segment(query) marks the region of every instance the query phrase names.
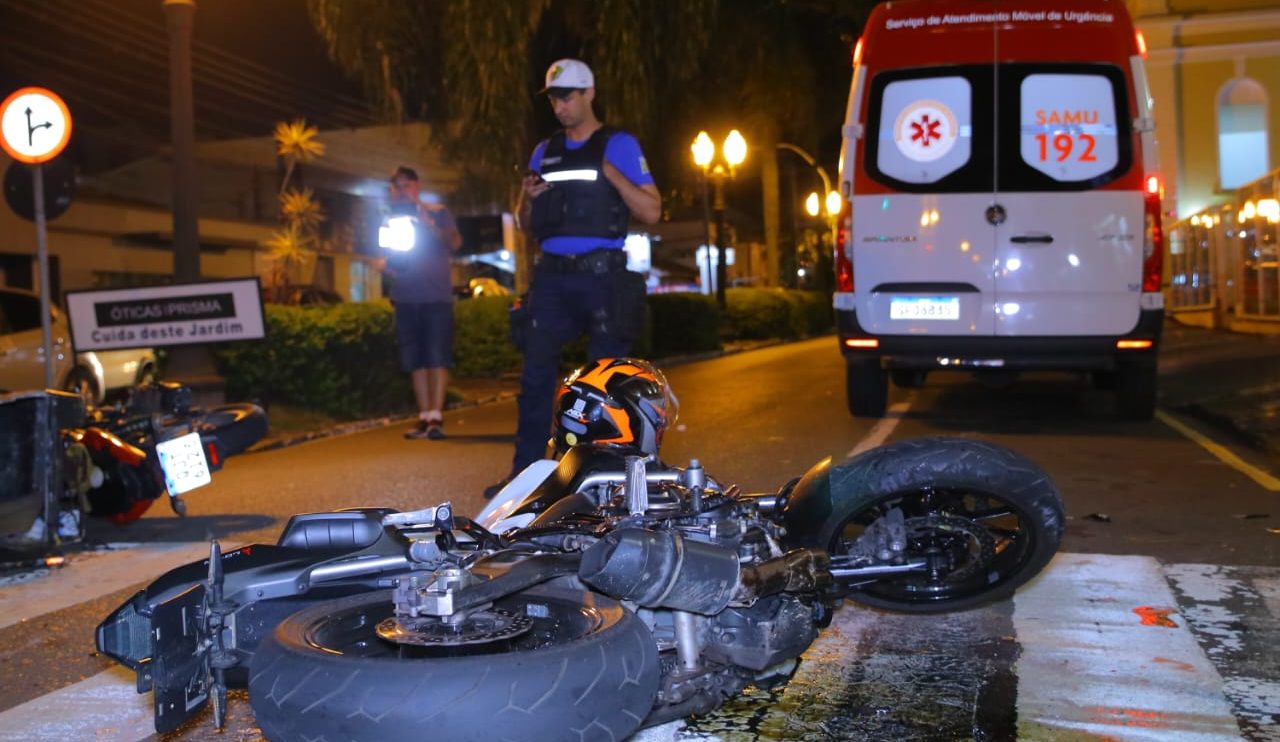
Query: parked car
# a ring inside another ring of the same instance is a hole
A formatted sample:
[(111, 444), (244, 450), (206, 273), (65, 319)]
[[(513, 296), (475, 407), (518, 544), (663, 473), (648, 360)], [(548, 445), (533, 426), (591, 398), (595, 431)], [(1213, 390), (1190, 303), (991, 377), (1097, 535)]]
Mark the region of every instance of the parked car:
[[(89, 352), (72, 355), (69, 329), (65, 315), (55, 306), (51, 311), (52, 342), (55, 356), (54, 383), (57, 388), (79, 392), (89, 403), (101, 402), (108, 391), (126, 387), (155, 376), (158, 367), (155, 352), (150, 348)], [(5, 287), (0, 289), (0, 391), (39, 389), (45, 387), (43, 341), (39, 297), (30, 291)]]

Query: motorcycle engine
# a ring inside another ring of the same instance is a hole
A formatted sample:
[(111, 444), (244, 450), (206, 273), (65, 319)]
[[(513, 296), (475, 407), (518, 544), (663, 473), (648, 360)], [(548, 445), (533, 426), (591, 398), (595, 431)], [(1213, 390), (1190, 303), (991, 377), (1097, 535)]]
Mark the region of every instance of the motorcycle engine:
[[(797, 658), (813, 641), (830, 612), (820, 597), (826, 565), (825, 558), (802, 549), (785, 555), (780, 544), (781, 528), (761, 514), (751, 498), (740, 497), (736, 489), (722, 490), (712, 481), (701, 486), (700, 477), (686, 475), (697, 463), (672, 478), (650, 483), (644, 515), (618, 519), (618, 527), (585, 553), (579, 577), (598, 590), (625, 600), (648, 625), (659, 647), (664, 673), (654, 719), (672, 718), (708, 710), (747, 685), (791, 671)], [(635, 501), (619, 491), (611, 501), (617, 513), (624, 501)]]

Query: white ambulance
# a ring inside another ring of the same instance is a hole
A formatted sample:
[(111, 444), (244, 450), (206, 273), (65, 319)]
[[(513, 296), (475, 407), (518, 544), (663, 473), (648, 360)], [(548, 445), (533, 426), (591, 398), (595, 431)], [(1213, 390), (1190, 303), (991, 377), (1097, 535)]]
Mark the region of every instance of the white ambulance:
[(837, 237), (835, 305), (841, 349), (846, 359), (848, 406), (853, 415), (877, 417), (885, 413), (890, 378), (898, 386), (917, 386), (933, 370), (966, 370), (1004, 379), (1029, 369), (1089, 372), (1098, 388), (1114, 388), (1120, 415), (1138, 420), (1153, 415), (1156, 397), (1156, 357), (1162, 322), (1160, 197), (1161, 189), (1142, 41), (1121, 2), (1102, 0), (904, 0), (875, 7), (853, 56), (853, 78), (843, 131), (840, 186), (847, 200)]

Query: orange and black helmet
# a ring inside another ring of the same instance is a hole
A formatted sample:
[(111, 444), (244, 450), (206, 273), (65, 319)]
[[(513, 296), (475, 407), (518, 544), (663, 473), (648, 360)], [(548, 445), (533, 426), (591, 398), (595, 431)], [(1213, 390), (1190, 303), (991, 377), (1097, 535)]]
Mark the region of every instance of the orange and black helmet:
[(575, 445), (590, 445), (632, 450), (637, 453), (656, 456), (665, 430), (674, 423), (678, 415), (678, 402), (661, 371), (645, 360), (620, 358), (594, 360), (573, 373), (558, 389), (554, 411), (552, 443), (558, 455)]

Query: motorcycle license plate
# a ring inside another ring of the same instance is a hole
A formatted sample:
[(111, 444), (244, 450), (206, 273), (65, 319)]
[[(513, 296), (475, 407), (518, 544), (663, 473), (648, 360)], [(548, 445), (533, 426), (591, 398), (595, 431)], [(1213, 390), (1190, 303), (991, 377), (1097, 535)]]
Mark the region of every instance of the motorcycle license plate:
[(897, 320), (958, 320), (960, 316), (960, 306), (958, 297), (893, 297), (890, 304), (890, 319)]
[(156, 450), (170, 496), (176, 496), (207, 484), (211, 483), (211, 474), (199, 433), (194, 432), (156, 444)]

